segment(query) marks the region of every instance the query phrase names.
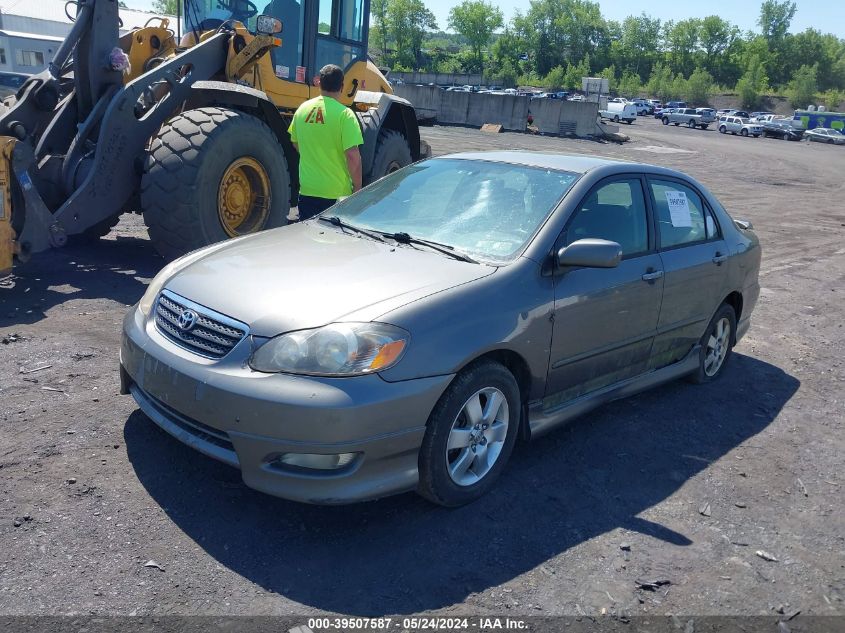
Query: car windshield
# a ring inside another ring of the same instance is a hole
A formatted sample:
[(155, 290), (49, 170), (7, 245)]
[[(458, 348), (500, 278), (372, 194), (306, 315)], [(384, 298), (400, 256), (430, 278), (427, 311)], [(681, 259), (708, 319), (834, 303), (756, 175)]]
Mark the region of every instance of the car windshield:
[(437, 158), (424, 161), (405, 168), (378, 181), (332, 207), (323, 215), (335, 216), (356, 227), (389, 233), (405, 233), (414, 238), (437, 242), (478, 258), (495, 262), (506, 262), (518, 254), (542, 224), (578, 177), (576, 173), (481, 160)]

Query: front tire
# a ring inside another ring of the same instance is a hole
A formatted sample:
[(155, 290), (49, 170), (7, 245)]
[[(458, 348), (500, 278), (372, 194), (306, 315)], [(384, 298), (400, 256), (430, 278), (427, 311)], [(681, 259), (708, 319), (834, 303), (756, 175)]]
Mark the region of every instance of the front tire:
[(747, 137), (749, 133), (748, 132), (745, 128), (740, 131), (740, 135), (744, 137)]
[(669, 123), (669, 119), (665, 117), (662, 120), (663, 125), (668, 125)]
[(227, 239), (285, 225), (290, 203), (290, 181), (287, 164), (282, 148), (273, 132), (259, 118), (234, 110), (216, 107), (205, 107), (181, 113), (166, 123), (153, 141), (141, 183), (141, 204), (151, 240), (157, 251), (166, 259), (171, 260), (197, 248)]
[(378, 136), (372, 169), (367, 183), (373, 182), (412, 163), (411, 150), (405, 137), (399, 131), (383, 129)]
[(435, 406), (429, 418), (419, 454), (419, 475), (418, 494), (435, 503), (450, 508), (470, 503), (486, 493), (504, 468), (515, 443), (521, 416), (521, 402), (519, 388), (511, 372), (500, 364), (492, 361), (480, 361), (469, 366), (458, 374)]
[(727, 364), (736, 341), (736, 315), (733, 307), (727, 304), (722, 304), (712, 319), (700, 342), (699, 365), (696, 371), (690, 375), (691, 381), (697, 384), (702, 384), (717, 379), (723, 372), (724, 368)]

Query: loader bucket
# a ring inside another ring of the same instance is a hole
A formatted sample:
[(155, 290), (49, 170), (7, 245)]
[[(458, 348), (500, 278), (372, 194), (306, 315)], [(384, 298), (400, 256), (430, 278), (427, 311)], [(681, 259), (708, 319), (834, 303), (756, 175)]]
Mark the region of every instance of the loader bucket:
[(15, 233), (12, 227), (11, 182), (11, 158), (16, 139), (10, 137), (0, 136), (0, 278), (7, 277), (11, 272), (15, 247)]

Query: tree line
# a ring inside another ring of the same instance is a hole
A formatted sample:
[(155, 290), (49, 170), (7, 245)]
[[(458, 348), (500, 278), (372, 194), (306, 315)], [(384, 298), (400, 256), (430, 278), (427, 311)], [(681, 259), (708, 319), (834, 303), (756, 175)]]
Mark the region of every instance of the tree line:
[(765, 0), (760, 7), (756, 31), (745, 31), (717, 15), (668, 22), (644, 13), (618, 21), (604, 18), (597, 3), (589, 0), (530, 0), (526, 11), (517, 11), (506, 24), (500, 8), (486, 0), (465, 0), (451, 9), (446, 26), (452, 33), (443, 32), (422, 0), (371, 0), (370, 52), (383, 64), (395, 70), (483, 73), (487, 83), (505, 86), (530, 85), (552, 89), (579, 89), (583, 75), (608, 77), (612, 92), (628, 96), (653, 96), (664, 100), (683, 98), (696, 103), (706, 103), (709, 95), (719, 92), (736, 92), (745, 107), (758, 107), (762, 94), (786, 94), (794, 107), (805, 107), (811, 103), (822, 103), (835, 110), (845, 96), (845, 40), (812, 28), (796, 34), (789, 31), (797, 6), (791, 0)]

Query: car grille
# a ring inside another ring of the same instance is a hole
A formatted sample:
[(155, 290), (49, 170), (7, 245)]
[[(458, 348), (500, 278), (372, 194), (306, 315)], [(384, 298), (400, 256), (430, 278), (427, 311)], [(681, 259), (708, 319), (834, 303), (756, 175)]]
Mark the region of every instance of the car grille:
[[(201, 356), (217, 359), (222, 358), (246, 336), (248, 329), (246, 325), (194, 303), (167, 290), (162, 290), (156, 303), (155, 318), (156, 326), (163, 335), (178, 345)], [(192, 311), (196, 316), (194, 324), (189, 329), (183, 329), (180, 325), (180, 316), (187, 311)]]

